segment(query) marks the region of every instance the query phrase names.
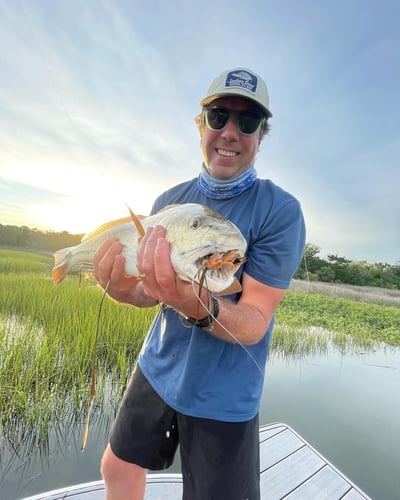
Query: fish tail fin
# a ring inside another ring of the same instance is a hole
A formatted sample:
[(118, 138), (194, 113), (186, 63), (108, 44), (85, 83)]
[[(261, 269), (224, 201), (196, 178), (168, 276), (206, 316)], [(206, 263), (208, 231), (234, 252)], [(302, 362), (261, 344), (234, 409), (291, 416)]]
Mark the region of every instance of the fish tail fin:
[(57, 251), (54, 255), (55, 265), (52, 271), (52, 276), (54, 284), (59, 284), (65, 277), (71, 267), (70, 260), (70, 248), (66, 248)]

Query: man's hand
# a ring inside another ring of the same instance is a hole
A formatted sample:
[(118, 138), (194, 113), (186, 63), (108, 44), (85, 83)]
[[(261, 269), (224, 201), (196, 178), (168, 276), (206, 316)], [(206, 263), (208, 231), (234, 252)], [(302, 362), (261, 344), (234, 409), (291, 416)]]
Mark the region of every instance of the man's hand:
[(111, 238), (104, 242), (96, 253), (93, 260), (94, 268), (94, 276), (102, 287), (105, 288), (109, 282), (107, 293), (115, 300), (121, 302), (131, 302), (131, 296), (138, 283), (137, 277), (127, 277), (125, 274), (125, 258), (120, 254), (124, 246), (115, 238)]

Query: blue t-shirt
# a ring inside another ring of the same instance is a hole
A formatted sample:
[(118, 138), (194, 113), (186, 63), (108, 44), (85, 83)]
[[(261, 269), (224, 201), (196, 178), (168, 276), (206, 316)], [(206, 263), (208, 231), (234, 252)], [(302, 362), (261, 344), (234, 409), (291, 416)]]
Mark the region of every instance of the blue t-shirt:
[[(178, 412), (192, 416), (231, 422), (250, 420), (257, 414), (263, 389), (265, 364), (267, 358), (273, 325), (273, 320), (263, 338), (255, 345), (245, 346), (220, 340), (201, 328), (184, 326), (179, 315), (171, 308), (161, 308), (151, 326), (139, 356), (139, 365), (149, 382), (164, 401)], [(241, 231), (248, 243), (247, 260), (235, 275), (240, 279), (243, 272), (264, 284), (279, 288), (286, 289), (300, 262), (305, 240), (305, 227), (300, 204), (296, 199), (269, 180), (257, 179), (251, 188), (232, 198), (221, 200), (209, 198), (198, 190), (196, 178), (165, 191), (154, 203), (152, 214), (168, 205), (193, 202), (205, 205), (217, 211), (233, 222)], [(229, 300), (238, 301), (240, 294), (230, 295)]]

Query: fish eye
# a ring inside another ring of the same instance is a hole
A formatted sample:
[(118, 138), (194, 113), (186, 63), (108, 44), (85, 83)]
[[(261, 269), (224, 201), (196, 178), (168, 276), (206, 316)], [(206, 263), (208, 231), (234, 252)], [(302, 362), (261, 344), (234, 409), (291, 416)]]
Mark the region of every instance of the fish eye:
[(201, 219), (198, 217), (196, 217), (192, 219), (190, 223), (190, 228), (195, 229), (199, 228), (201, 225)]

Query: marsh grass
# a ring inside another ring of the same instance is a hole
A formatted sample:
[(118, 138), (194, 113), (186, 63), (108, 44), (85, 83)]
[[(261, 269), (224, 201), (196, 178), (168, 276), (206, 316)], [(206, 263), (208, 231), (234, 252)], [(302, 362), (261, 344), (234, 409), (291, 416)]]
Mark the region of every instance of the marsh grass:
[(346, 298), (315, 293), (307, 293), (291, 290), (285, 297), (278, 309), (276, 315), (276, 323), (271, 344), (271, 351), (279, 354), (303, 357), (307, 355), (321, 353), (333, 348), (345, 353), (369, 350), (384, 346), (395, 347), (400, 345), (400, 309), (396, 307), (360, 302)]
[[(6, 266), (3, 260), (4, 251), (0, 251), (0, 259), (3, 271), (0, 277), (0, 340), (1, 344), (0, 367), (0, 389), (1, 437), (16, 444), (22, 440), (32, 440), (32, 445), (46, 441), (50, 427), (68, 419), (82, 420), (88, 399), (97, 314), (102, 291), (88, 279), (79, 290), (77, 277), (68, 277), (60, 286), (55, 287), (50, 278), (51, 258), (27, 254), (22, 259), (19, 251), (14, 259), (8, 254)], [(142, 343), (144, 336), (155, 313), (154, 309), (141, 310), (122, 306), (108, 300), (104, 302), (100, 323), (98, 350), (98, 376), (96, 406), (106, 411), (110, 394), (118, 401)]]
[[(85, 279), (80, 289), (78, 276), (67, 277), (57, 288), (51, 281), (52, 258), (46, 256), (20, 252), (0, 250), (0, 391), (1, 426), (0, 442), (5, 441), (15, 447), (25, 444), (25, 448), (45, 447), (50, 432), (55, 432), (68, 422), (83, 422), (88, 401), (93, 350), (97, 318), (102, 292), (92, 279)], [(271, 349), (273, 355), (302, 357), (336, 348), (343, 352), (370, 349), (382, 343), (392, 346), (400, 345), (400, 308), (358, 302), (345, 298), (332, 297), (325, 294), (290, 290), (278, 309)], [(97, 349), (97, 371), (98, 377), (94, 413), (98, 418), (112, 418), (150, 323), (157, 309), (140, 309), (118, 305), (110, 300), (104, 300)]]

